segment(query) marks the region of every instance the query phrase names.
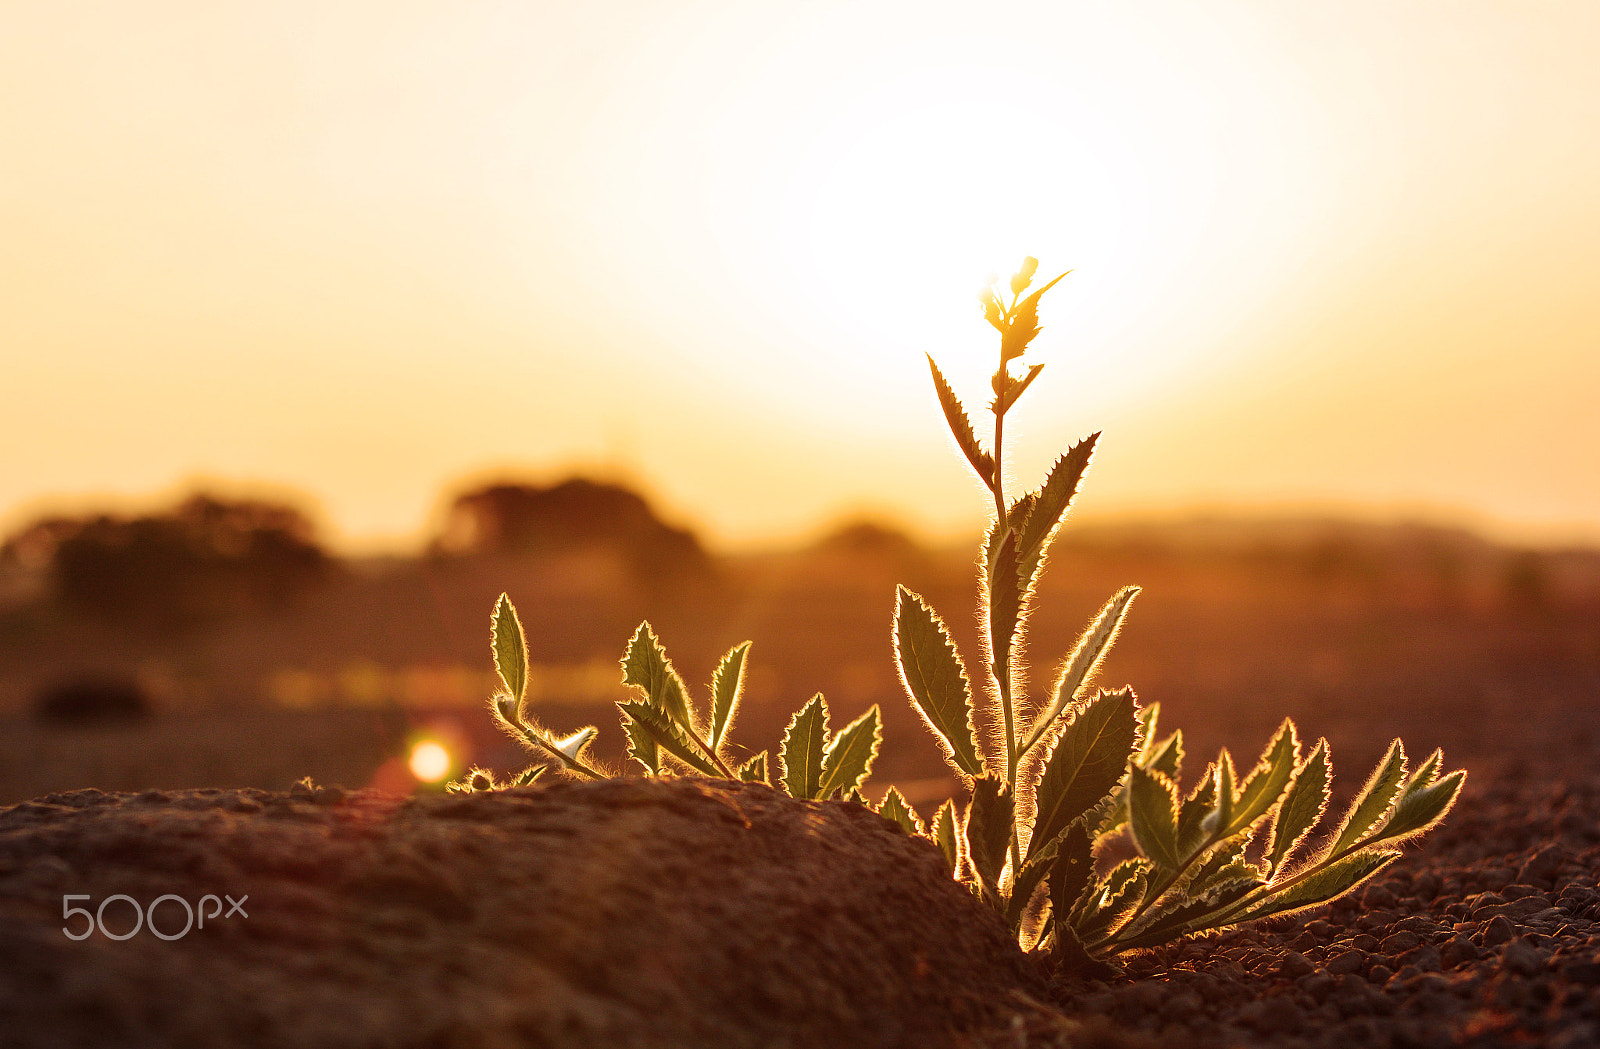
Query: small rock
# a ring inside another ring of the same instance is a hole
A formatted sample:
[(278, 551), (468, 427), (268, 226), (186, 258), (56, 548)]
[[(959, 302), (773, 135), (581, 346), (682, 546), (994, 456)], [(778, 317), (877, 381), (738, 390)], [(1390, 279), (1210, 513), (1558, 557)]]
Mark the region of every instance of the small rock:
[(1290, 950), (1285, 952), (1278, 962), (1277, 970), (1284, 975), (1292, 979), (1298, 979), (1315, 971), (1315, 966), (1305, 955), (1297, 951)]
[(1441, 966), (1453, 969), (1477, 960), (1481, 955), (1481, 951), (1466, 938), (1458, 934), (1446, 942), (1440, 949)]
[(1545, 959), (1543, 953), (1525, 938), (1517, 938), (1507, 943), (1502, 953), (1503, 967), (1514, 973), (1527, 977), (1536, 976), (1545, 969)]
[(1503, 914), (1494, 916), (1484, 927), (1483, 932), (1484, 947), (1494, 946), (1511, 941), (1516, 936), (1515, 928)]
[(1421, 939), (1416, 933), (1402, 930), (1391, 934), (1383, 939), (1381, 943), (1381, 949), (1386, 953), (1392, 955), (1400, 955), (1420, 945)]
[(1264, 1034), (1298, 1031), (1304, 1025), (1304, 1016), (1289, 996), (1280, 995), (1252, 1002), (1241, 1008), (1237, 1014), (1238, 1021)]
[(1366, 952), (1352, 949), (1335, 956), (1328, 961), (1326, 969), (1330, 974), (1339, 975), (1354, 973), (1364, 969), (1368, 963), (1368, 956)]
[(1517, 874), (1517, 880), (1524, 883), (1545, 881), (1553, 878), (1565, 862), (1564, 852), (1559, 846), (1550, 845), (1541, 849), (1526, 861), (1522, 865)]
[(1372, 966), (1367, 975), (1369, 982), (1375, 985), (1383, 985), (1390, 981), (1394, 974), (1391, 968), (1383, 964), (1377, 964)]

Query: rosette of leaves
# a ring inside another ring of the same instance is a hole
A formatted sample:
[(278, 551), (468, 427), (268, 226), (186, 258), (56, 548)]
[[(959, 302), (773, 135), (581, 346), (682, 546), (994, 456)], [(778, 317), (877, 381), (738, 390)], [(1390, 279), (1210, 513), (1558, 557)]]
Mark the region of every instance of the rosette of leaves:
[[(811, 800), (845, 797), (864, 801), (859, 788), (869, 774), (881, 742), (881, 718), (876, 704), (836, 733), (830, 730), (830, 711), (819, 692), (791, 718), (778, 752), (777, 769), (770, 769), (767, 750), (739, 761), (728, 739), (743, 695), (749, 640), (735, 646), (722, 657), (713, 673), (707, 710), (700, 711), (648, 622), (641, 624), (629, 642), (622, 662), (623, 682), (635, 689), (635, 697), (618, 703), (630, 758), (649, 776), (686, 774), (770, 784), (797, 798)], [(506, 784), (498, 783), (491, 773), (476, 768), (448, 789), (466, 792), (532, 783), (550, 767), (577, 778), (600, 779), (612, 775), (591, 759), (588, 752), (599, 731), (590, 725), (563, 736), (550, 732), (528, 708), (529, 663), (522, 625), (509, 596), (501, 594), (491, 620), (491, 645), (500, 687), (489, 703), (495, 718), (510, 735), (542, 759)]]
[[(980, 609), (984, 639), (984, 721), (994, 729), (984, 741), (976, 733), (974, 685), (943, 621), (918, 595), (900, 587), (892, 632), (903, 687), (971, 793), (962, 815), (947, 800), (926, 831), (892, 789), (879, 811), (937, 842), (956, 877), (1008, 919), (1024, 948), (1047, 947), (1064, 963), (1095, 969), (1122, 951), (1329, 902), (1386, 867), (1398, 854), (1395, 847), (1437, 825), (1458, 797), (1466, 772), (1443, 773), (1438, 751), (1408, 775), (1403, 746), (1397, 739), (1335, 830), (1314, 850), (1307, 843), (1326, 812), (1331, 772), (1325, 740), (1302, 757), (1294, 725), (1286, 720), (1255, 765), (1242, 776), (1225, 750), (1188, 795), (1178, 787), (1183, 752), (1180, 732), (1157, 737), (1157, 705), (1141, 707), (1131, 689), (1097, 690), (1092, 682), (1139, 589), (1128, 586), (1110, 598), (1061, 662), (1048, 693), (1036, 704), (1025, 695), (1019, 653), (1046, 554), (1087, 470), (1099, 433), (1091, 435), (1059, 457), (1040, 488), (1007, 503), (1002, 464), (1005, 417), (1044, 365), (1011, 371), (1038, 332), (1038, 301), (1064, 274), (1029, 293), (1038, 262), (1030, 257), (1009, 283), (1010, 300), (992, 286), (980, 295), (986, 318), (1000, 332), (1000, 359), (992, 380), (993, 452), (981, 446), (963, 405), (930, 357), (935, 390), (958, 447), (993, 497), (994, 519), (980, 551)], [(1129, 836), (1137, 855), (1098, 874), (1097, 854), (1109, 837)]]

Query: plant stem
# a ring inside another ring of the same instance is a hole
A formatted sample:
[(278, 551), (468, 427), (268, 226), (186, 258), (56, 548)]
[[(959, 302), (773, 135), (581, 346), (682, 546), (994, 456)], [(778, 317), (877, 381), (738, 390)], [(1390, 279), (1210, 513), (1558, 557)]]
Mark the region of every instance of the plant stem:
[[(1006, 644), (1004, 653), (996, 651), (997, 641), (993, 627), (995, 596), (995, 564), (991, 561), (989, 575), (990, 671), (996, 682), (998, 696), (1003, 716), (1007, 785), (1012, 801), (1013, 818), (1009, 846), (1014, 880), (1022, 862), (1018, 821), (1021, 815), (1017, 807), (1016, 787), (1018, 750), (1012, 706), (1009, 651), (1010, 639)], [(1004, 390), (1009, 378), (1003, 354), (1002, 338), (1002, 358), (999, 366), (995, 409), (994, 452), (994, 491), (996, 508), (995, 555), (999, 556), (1004, 551), (1011, 529), (1005, 503), (1003, 480)]]

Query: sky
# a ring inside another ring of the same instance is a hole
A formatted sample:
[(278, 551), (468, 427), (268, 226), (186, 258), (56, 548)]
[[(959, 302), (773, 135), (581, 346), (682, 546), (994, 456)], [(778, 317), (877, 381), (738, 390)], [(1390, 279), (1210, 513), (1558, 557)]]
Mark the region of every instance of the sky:
[(1047, 367), (1007, 422), (1007, 476), (1031, 486), (1068, 443), (1105, 431), (1078, 512), (1090, 515), (1316, 511), (1461, 522), (1522, 542), (1600, 542), (1600, 4), (1539, 2), (948, 3), (395, 0), (0, 2), (0, 531), (46, 511), (152, 507), (196, 486), (300, 501), (338, 545), (359, 552), (418, 544), (450, 493), (494, 477), (552, 480), (575, 469), (648, 487), (665, 512), (726, 549), (792, 541), (845, 514), (881, 515), (943, 538), (981, 524), (986, 499), (945, 434), (923, 354), (933, 354), (982, 427), (996, 344), (975, 300), (984, 280), (1036, 255), (1045, 274), (1073, 272), (1045, 298), (1031, 361)]

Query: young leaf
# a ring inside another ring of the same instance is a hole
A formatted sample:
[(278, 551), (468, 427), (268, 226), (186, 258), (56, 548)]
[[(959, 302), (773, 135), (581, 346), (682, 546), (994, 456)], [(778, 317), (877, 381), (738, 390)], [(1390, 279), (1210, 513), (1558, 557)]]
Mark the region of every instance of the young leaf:
[(1053, 923), (1055, 938), (1052, 957), (1056, 965), (1063, 971), (1073, 973), (1089, 979), (1109, 980), (1118, 974), (1118, 970), (1113, 966), (1091, 955), (1087, 950), (1077, 931), (1067, 922), (1059, 920)]
[(1043, 486), (1032, 501), (1025, 519), (1013, 522), (1022, 534), (1019, 546), (1023, 578), (1030, 582), (1036, 579), (1040, 563), (1057, 528), (1067, 511), (1089, 464), (1100, 433), (1096, 432), (1072, 447), (1055, 462)]
[(782, 784), (792, 797), (805, 800), (821, 798), (823, 754), (828, 738), (828, 708), (822, 695), (818, 693), (799, 711), (792, 717), (785, 733), (779, 756)]
[(641, 765), (650, 776), (659, 775), (662, 770), (661, 757), (654, 735), (638, 722), (631, 719), (623, 719), (622, 728), (629, 742), (628, 755)]
[(1121, 626), (1130, 602), (1139, 591), (1138, 587), (1127, 587), (1120, 591), (1102, 609), (1094, 621), (1080, 638), (1071, 654), (1063, 665), (1054, 686), (1055, 696), (1049, 708), (1036, 720), (1020, 751), (1025, 754), (1043, 738), (1056, 720), (1077, 697), (1098, 668)]
[(523, 630), (516, 612), (507, 594), (501, 593), (492, 620), (491, 631), (493, 655), (497, 673), (511, 698), (519, 704), (525, 698), (528, 679), (528, 658)]
[(1013, 822), (1013, 799), (1005, 783), (995, 778), (984, 776), (974, 779), (966, 823), (967, 850), (975, 871), (982, 883), (997, 900), (999, 896), (999, 879), (1006, 862)]
[(517, 787), (531, 785), (547, 770), (547, 766), (543, 764), (535, 764), (524, 770), (512, 779), (508, 786)]
[(1176, 730), (1159, 742), (1152, 750), (1148, 760), (1140, 763), (1144, 768), (1161, 773), (1176, 782), (1180, 772), (1184, 754), (1182, 742), (1182, 730)]
[(624, 683), (642, 688), (649, 702), (667, 714), (673, 721), (687, 729), (693, 729), (686, 689), (649, 624), (641, 623), (630, 641), (623, 661)]
[(1277, 914), (1289, 913), (1330, 902), (1381, 870), (1400, 856), (1399, 851), (1369, 850), (1359, 851), (1311, 873), (1278, 893), (1270, 895), (1227, 918), (1227, 924), (1233, 924)]
[(767, 756), (767, 751), (763, 750), (738, 767), (737, 771), (739, 779), (744, 782), (768, 783)]
[(1287, 789), (1299, 760), (1299, 746), (1293, 722), (1285, 718), (1273, 740), (1269, 744), (1258, 764), (1241, 786), (1231, 820), (1227, 822), (1223, 836), (1228, 836), (1246, 828), (1265, 815), (1276, 805)]
[(900, 826), (907, 835), (922, 835), (924, 830), (918, 817), (895, 787), (890, 786), (877, 811), (879, 815)]
[(1177, 854), (1176, 825), (1177, 794), (1174, 784), (1164, 775), (1129, 762), (1129, 821), (1135, 842), (1142, 853), (1160, 867), (1175, 871), (1182, 861)]
[(1408, 787), (1387, 825), (1373, 838), (1373, 842), (1396, 843), (1421, 834), (1431, 829), (1441, 821), (1455, 802), (1466, 778), (1466, 770), (1456, 770), (1425, 786)]
[(1206, 827), (1206, 817), (1211, 815), (1217, 808), (1219, 766), (1211, 765), (1193, 793), (1183, 801), (1179, 811), (1178, 826), (1178, 844), (1180, 854), (1189, 856), (1209, 837)]
[(1143, 897), (1152, 868), (1148, 860), (1140, 858), (1121, 862), (1081, 899), (1075, 912), (1071, 915), (1072, 923), (1084, 939), (1091, 939), (1125, 918)]
[(719, 751), (736, 716), (744, 684), (746, 658), (752, 643), (747, 641), (729, 650), (719, 663), (713, 675), (712, 684), (712, 718), (709, 745), (713, 752)]
[(943, 854), (953, 875), (958, 873), (961, 853), (954, 802), (947, 798), (937, 810), (933, 818), (931, 829), (933, 838)]
[(860, 784), (868, 775), (881, 743), (881, 729), (879, 709), (875, 703), (869, 710), (834, 735), (823, 752), (821, 771), (821, 783), (818, 796), (824, 798), (831, 797), (835, 791), (849, 792), (858, 789)]
[(1021, 379), (1013, 380), (1005, 386), (1004, 392), (999, 395), (995, 410), (1000, 414), (1007, 412), (1032, 382), (1044, 365), (1041, 363), (1030, 366), (1028, 371)]
[(951, 431), (960, 449), (979, 476), (992, 491), (994, 487), (995, 464), (992, 457), (979, 445), (966, 412), (930, 355), (928, 360), (940, 403)]
[(626, 726), (631, 740), (637, 738), (636, 731), (650, 737), (659, 748), (666, 751), (693, 771), (711, 777), (717, 777), (721, 774), (684, 733), (681, 727), (669, 720), (660, 708), (643, 699), (618, 702), (618, 706), (631, 721), (631, 726)]
[(1325, 811), (1329, 793), (1330, 772), (1326, 739), (1320, 739), (1301, 766), (1283, 804), (1279, 809), (1274, 820), (1271, 840), (1266, 858), (1270, 875), (1275, 875), (1321, 819)]
[(1044, 845), (1112, 793), (1124, 775), (1136, 738), (1135, 700), (1130, 688), (1113, 693), (1103, 691), (1076, 711), (1045, 760), (1035, 793), (1036, 812), (1029, 856), (1034, 844)]
[(1085, 821), (1079, 819), (1059, 839), (1049, 876), (1050, 896), (1053, 914), (1064, 918), (1070, 915), (1088, 890), (1094, 874), (1091, 838)]
[(896, 664), (909, 697), (946, 750), (946, 757), (959, 772), (972, 777), (983, 775), (973, 724), (972, 692), (966, 671), (942, 621), (917, 595), (902, 586), (897, 588), (897, 604), (894, 623)]
[(1386, 756), (1371, 775), (1349, 811), (1334, 842), (1327, 852), (1329, 856), (1336, 855), (1362, 839), (1386, 817), (1398, 795), (1405, 776), (1406, 760), (1402, 742), (1395, 738)]

